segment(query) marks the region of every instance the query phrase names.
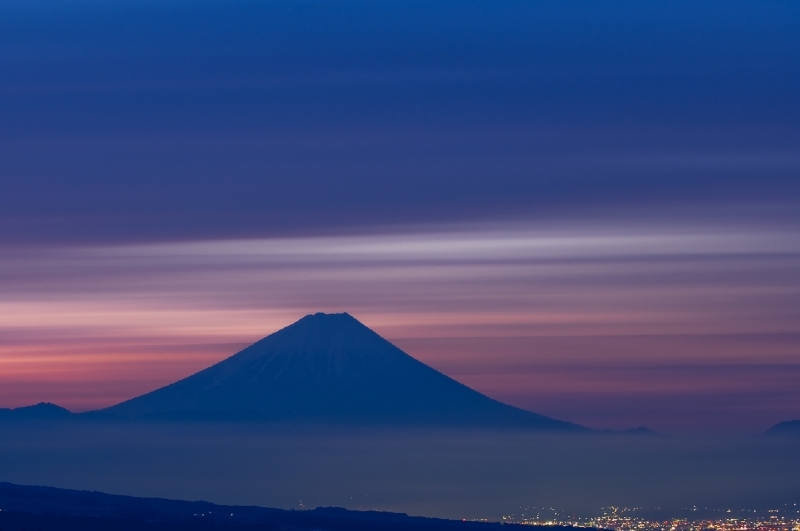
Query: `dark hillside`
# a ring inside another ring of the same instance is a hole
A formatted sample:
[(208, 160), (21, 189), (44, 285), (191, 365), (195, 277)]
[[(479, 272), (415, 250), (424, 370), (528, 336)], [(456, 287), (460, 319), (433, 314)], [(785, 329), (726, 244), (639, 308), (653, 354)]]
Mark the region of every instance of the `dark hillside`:
[(37, 530), (44, 531), (196, 531), (208, 530), (247, 531), (265, 530), (302, 531), (495, 531), (502, 529), (521, 529), (521, 526), (493, 523), (411, 517), (405, 514), (368, 511), (353, 511), (337, 508), (319, 508), (308, 511), (296, 511), (255, 507), (225, 506), (208, 503), (111, 495), (102, 493), (0, 483), (0, 529), (7, 531)]

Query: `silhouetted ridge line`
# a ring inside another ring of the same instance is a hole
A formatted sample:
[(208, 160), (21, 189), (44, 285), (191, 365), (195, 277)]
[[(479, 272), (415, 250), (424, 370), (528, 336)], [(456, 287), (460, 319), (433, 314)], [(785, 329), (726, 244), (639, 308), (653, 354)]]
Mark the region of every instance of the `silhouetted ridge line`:
[(74, 415), (70, 411), (55, 404), (44, 402), (33, 405), (11, 409), (5, 408), (0, 408), (0, 419), (21, 420), (46, 420), (68, 418)]
[(411, 357), (348, 314), (317, 313), (305, 317), (257, 342), (223, 361), (175, 383), (95, 413), (142, 419), (241, 419), (342, 424), (391, 425), (476, 426), (577, 431), (590, 431), (578, 425), (553, 419), (501, 403), (471, 389)]
[[(96, 492), (61, 489), (37, 486), (23, 486), (0, 482), (0, 528), (6, 530), (37, 529), (41, 531), (140, 531), (180, 531), (219, 529), (234, 531), (278, 530), (289, 531), (487, 531), (522, 527), (512, 524), (463, 521), (409, 516), (403, 513), (368, 511), (355, 511), (332, 507), (303, 511), (285, 510), (251, 506), (223, 506), (201, 501), (186, 501), (113, 495)], [(547, 526), (549, 530), (566, 531), (565, 527)]]

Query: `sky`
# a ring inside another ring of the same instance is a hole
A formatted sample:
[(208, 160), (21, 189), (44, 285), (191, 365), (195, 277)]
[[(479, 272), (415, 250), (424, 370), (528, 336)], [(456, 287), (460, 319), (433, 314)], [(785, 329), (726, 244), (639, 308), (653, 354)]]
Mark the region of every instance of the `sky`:
[(8, 0), (0, 9), (0, 408), (50, 401), (78, 411), (111, 405), (197, 371), (305, 315), (317, 311), (347, 311), (418, 359), (493, 397), (533, 411), (599, 428), (649, 427), (668, 433), (755, 433), (800, 415), (800, 99), (800, 5), (789, 2), (535, 2), (351, 0), (191, 1)]

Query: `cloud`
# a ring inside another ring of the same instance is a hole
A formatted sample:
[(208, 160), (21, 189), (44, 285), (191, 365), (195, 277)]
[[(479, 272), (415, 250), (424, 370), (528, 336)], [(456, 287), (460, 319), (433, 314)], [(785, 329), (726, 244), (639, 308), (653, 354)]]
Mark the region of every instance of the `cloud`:
[[(348, 311), (419, 358), (491, 394), (546, 413), (556, 411), (579, 419), (579, 413), (554, 406), (555, 387), (584, 392), (586, 368), (601, 363), (603, 378), (593, 383), (592, 392), (615, 400), (621, 391), (634, 396), (641, 387), (616, 383), (631, 377), (631, 366), (650, 388), (669, 389), (663, 385), (677, 373), (670, 366), (737, 367), (745, 382), (748, 364), (798, 364), (800, 352), (785, 339), (799, 333), (797, 270), (800, 258), (796, 234), (784, 231), (725, 231), (711, 227), (561, 229), (547, 231), (516, 225), (389, 235), (260, 239), (22, 250), (0, 266), (0, 333), (6, 381), (32, 381), (58, 373), (59, 382), (83, 380), (88, 388), (105, 380), (131, 380), (115, 400), (157, 387), (208, 365), (304, 315), (316, 311)], [(689, 379), (657, 399), (669, 403), (673, 396), (709, 391), (713, 377)], [(114, 402), (107, 394), (96, 401), (71, 399), (51, 387), (52, 400), (82, 409)], [(618, 421), (654, 425), (660, 421), (641, 412), (629, 415), (617, 408)], [(551, 374), (554, 392), (542, 392), (536, 374)], [(775, 400), (771, 418), (789, 412)], [(775, 383), (759, 376), (753, 385), (765, 389)], [(681, 423), (663, 417), (661, 422), (674, 428)], [(717, 422), (729, 427), (734, 418)]]

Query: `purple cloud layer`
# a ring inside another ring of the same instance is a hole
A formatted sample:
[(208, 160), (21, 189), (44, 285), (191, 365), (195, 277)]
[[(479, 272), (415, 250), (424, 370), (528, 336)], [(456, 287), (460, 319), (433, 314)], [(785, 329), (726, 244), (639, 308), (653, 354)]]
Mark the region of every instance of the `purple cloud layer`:
[(0, 262), (0, 405), (13, 407), (47, 399), (78, 410), (105, 406), (155, 388), (203, 368), (312, 311), (348, 311), (411, 354), (471, 386), (515, 405), (596, 427), (646, 426), (671, 432), (721, 430), (755, 431), (800, 414), (800, 391), (794, 383), (800, 368), (800, 282), (796, 274), (800, 263), (800, 246), (795, 233), (775, 230), (723, 231), (712, 229), (615, 229), (542, 231), (524, 227), (474, 227), (459, 231), (373, 236), (297, 238), (27, 250), (18, 250)]

